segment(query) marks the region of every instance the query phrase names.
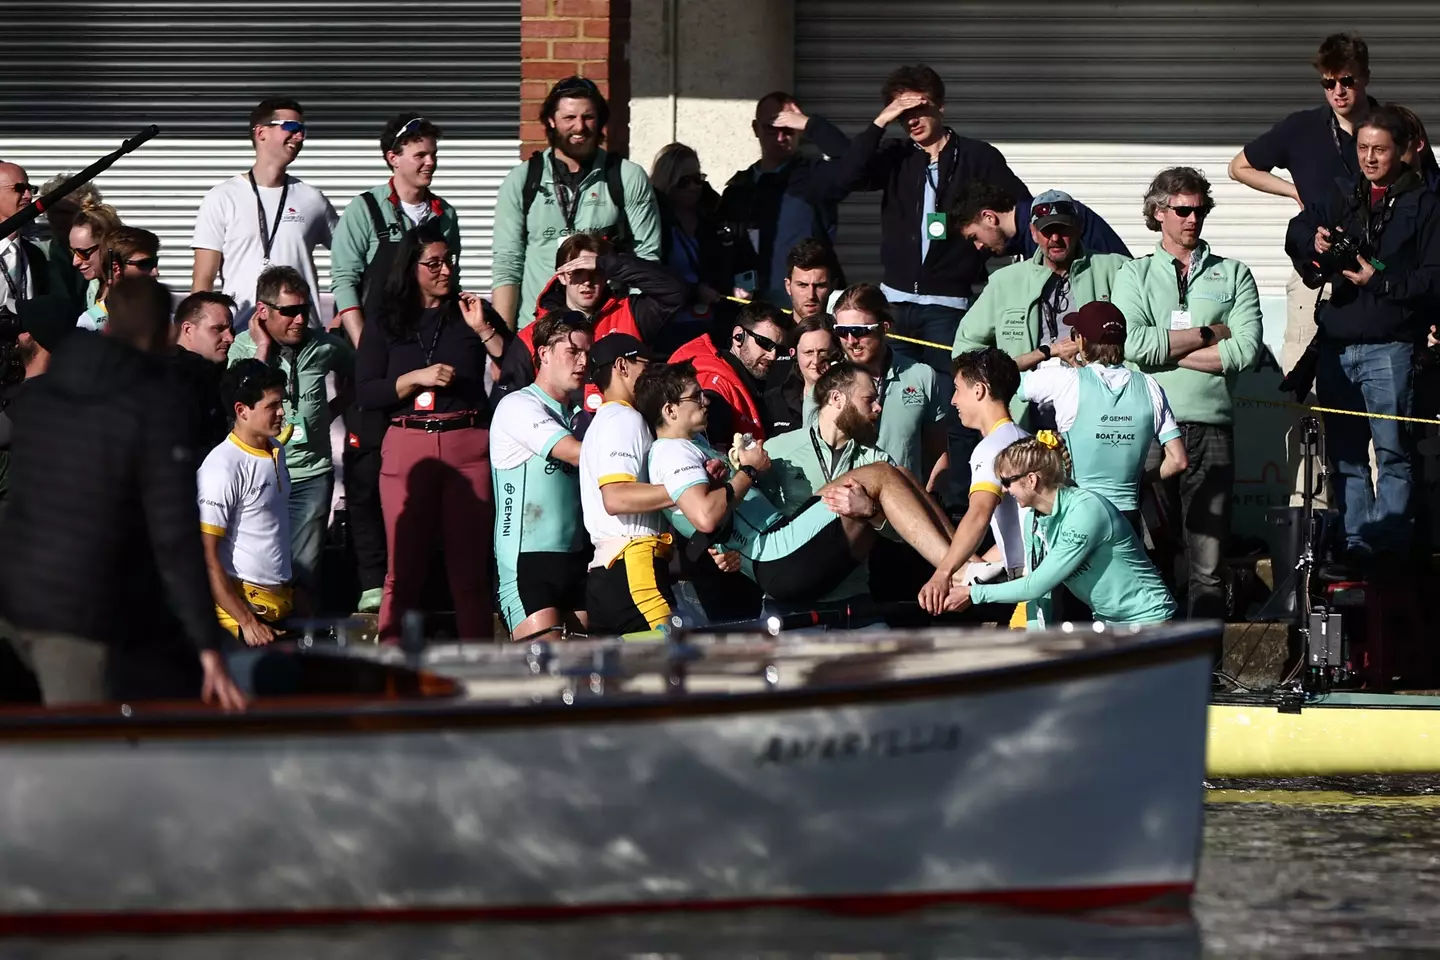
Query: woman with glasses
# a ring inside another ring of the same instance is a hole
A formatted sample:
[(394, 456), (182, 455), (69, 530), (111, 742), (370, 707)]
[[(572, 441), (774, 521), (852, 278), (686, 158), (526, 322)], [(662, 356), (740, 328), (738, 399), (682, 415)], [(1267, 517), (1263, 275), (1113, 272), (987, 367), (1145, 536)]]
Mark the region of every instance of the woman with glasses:
[(121, 278), (146, 276), (155, 277), (159, 275), (159, 237), (152, 232), (141, 228), (121, 225), (104, 233), (101, 251), (100, 281), (95, 302), (79, 317), (78, 327), (99, 331), (104, 329), (108, 321), (108, 314), (105, 304), (105, 296)]
[(485, 363), (502, 357), (508, 329), (486, 302), (472, 294), (458, 292), (453, 281), (455, 264), (441, 221), (433, 220), (409, 231), (402, 240), (385, 287), (380, 316), (367, 316), (356, 360), (357, 396), (362, 408), (384, 411), (390, 419), (381, 450), (380, 495), (389, 553), (378, 627), (382, 641), (398, 640), (403, 615), (421, 607), (421, 595), (434, 547), (442, 544), (459, 634), (464, 639), (490, 639), (493, 634), (491, 570), (493, 512), (489, 450), (490, 409), (484, 385)]
[(650, 177), (656, 194), (661, 223), (660, 260), (690, 285), (689, 307), (677, 317), (676, 332), (684, 326), (686, 335), (673, 342), (678, 345), (695, 334), (694, 324), (710, 322), (713, 307), (733, 286), (730, 252), (721, 241), (721, 224), (717, 217), (720, 196), (709, 186), (695, 150), (679, 142), (663, 147), (653, 162)]
[(73, 264), (86, 282), (86, 309), (79, 321), (81, 325), (97, 329), (105, 321), (104, 295), (111, 281), (104, 271), (106, 238), (121, 227), (120, 218), (113, 207), (100, 201), (99, 191), (90, 191), (82, 199), (68, 232), (68, 242)]
[(823, 314), (798, 323), (787, 335), (787, 346), (794, 359), (784, 380), (767, 388), (765, 402), (767, 420), (773, 428), (771, 434), (781, 434), (807, 426), (813, 419), (818, 407), (812, 395), (816, 384), (832, 363), (845, 358), (833, 330), (833, 319)]
[(1046, 625), (1049, 595), (1062, 583), (1093, 610), (1095, 620), (1113, 625), (1154, 624), (1173, 619), (1177, 606), (1127, 521), (1104, 496), (1073, 486), (1071, 458), (1063, 440), (1050, 430), (1008, 445), (996, 458), (995, 465), (1002, 488), (1030, 513), (1022, 525), (1029, 572), (1023, 577), (1003, 583), (952, 586), (944, 609), (957, 611), (972, 603), (1026, 603), (1027, 626), (1038, 630)]

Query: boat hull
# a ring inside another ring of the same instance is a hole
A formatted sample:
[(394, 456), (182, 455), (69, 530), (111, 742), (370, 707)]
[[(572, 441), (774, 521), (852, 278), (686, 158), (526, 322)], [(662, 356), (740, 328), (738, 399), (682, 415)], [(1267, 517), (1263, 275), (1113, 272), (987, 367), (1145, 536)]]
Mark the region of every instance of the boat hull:
[(1208, 725), (1207, 774), (1210, 778), (1286, 778), (1312, 776), (1391, 775), (1440, 773), (1440, 697), (1375, 694), (1331, 694), (1318, 703), (1304, 705), (1298, 712), (1282, 712), (1273, 704), (1211, 704)]
[(828, 691), (823, 704), (741, 697), (677, 700), (636, 720), (620, 705), (547, 712), (533, 724), (468, 722), (452, 709), (438, 726), (373, 718), (327, 734), (254, 726), (204, 735), (160, 729), (123, 738), (70, 736), (0, 741), (0, 865), (0, 932), (65, 932), (384, 920), (455, 920), (777, 905), (878, 913), (962, 899), (1064, 909), (1100, 907), (1190, 892), (1200, 847), (1207, 649), (1203, 644), (1159, 660), (1030, 683), (1013, 680), (943, 693), (943, 679), (874, 698)]

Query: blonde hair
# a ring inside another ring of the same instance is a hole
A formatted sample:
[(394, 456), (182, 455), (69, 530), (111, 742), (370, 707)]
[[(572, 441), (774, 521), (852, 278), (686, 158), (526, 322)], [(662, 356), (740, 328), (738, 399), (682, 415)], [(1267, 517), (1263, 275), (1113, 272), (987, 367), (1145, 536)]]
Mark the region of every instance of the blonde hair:
[(652, 186), (657, 193), (667, 196), (674, 188), (679, 178), (679, 169), (685, 161), (692, 159), (699, 165), (698, 155), (694, 149), (682, 143), (675, 142), (667, 145), (658, 152), (652, 164), (650, 178)]
[[(63, 245), (67, 242), (68, 234), (82, 211), (88, 208), (104, 207), (113, 216), (115, 211), (102, 203), (102, 194), (92, 181), (83, 184), (45, 209), (44, 215), (49, 226), (51, 238)], [(44, 184), (37, 193), (37, 198), (45, 196), (65, 182), (73, 174), (61, 173)]]
[(1124, 346), (1119, 344), (1102, 344), (1085, 341), (1076, 355), (1076, 360), (1079, 365), (1093, 363), (1104, 365), (1117, 366), (1124, 362)]
[(995, 474), (1003, 476), (1022, 476), (1033, 472), (1039, 476), (1043, 485), (1050, 488), (1056, 488), (1070, 483), (1073, 475), (1073, 461), (1064, 440), (1057, 434), (1051, 431), (1041, 431), (1034, 436), (1016, 441), (1000, 452), (995, 459)]
[(94, 241), (103, 245), (107, 235), (119, 229), (122, 224), (117, 212), (113, 206), (102, 202), (100, 192), (91, 184), (86, 184), (71, 197), (79, 200), (78, 207), (71, 222), (70, 229), (81, 225), (90, 229)]

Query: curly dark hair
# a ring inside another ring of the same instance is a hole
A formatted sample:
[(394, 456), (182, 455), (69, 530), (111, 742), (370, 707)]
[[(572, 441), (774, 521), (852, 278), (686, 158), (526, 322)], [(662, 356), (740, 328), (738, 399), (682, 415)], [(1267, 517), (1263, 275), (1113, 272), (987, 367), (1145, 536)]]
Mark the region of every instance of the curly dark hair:
[(962, 354), (955, 358), (952, 364), (953, 374), (960, 377), (968, 384), (983, 384), (993, 398), (1005, 404), (1009, 404), (1017, 392), (1020, 384), (1020, 372), (1014, 358), (997, 348), (991, 347), (983, 350)]
[(962, 185), (961, 189), (951, 207), (950, 216), (958, 226), (964, 227), (974, 223), (979, 219), (983, 211), (1007, 212), (1015, 208), (1017, 201), (1007, 190), (996, 184), (984, 181), (972, 180)]
[(1320, 73), (1339, 73), (1352, 65), (1365, 78), (1369, 78), (1368, 53), (1368, 44), (1356, 33), (1336, 33), (1328, 36), (1323, 40), (1311, 62)]
[(909, 91), (924, 94), (937, 106), (943, 105), (945, 100), (945, 84), (936, 71), (924, 64), (902, 66), (891, 72), (882, 87), (882, 99), (887, 105), (903, 92)]
[(664, 423), (663, 410), (666, 405), (676, 403), (684, 396), (689, 384), (698, 384), (698, 374), (690, 360), (672, 364), (650, 364), (635, 382), (635, 408), (653, 428), (659, 428)]
[[(406, 232), (399, 244), (383, 289), (381, 323), (390, 335), (399, 340), (407, 340), (416, 336), (423, 307), (416, 271), (424, 248), (435, 243), (446, 244), (448, 254), (448, 242), (442, 222), (437, 218), (428, 221)], [(453, 307), (457, 304), (458, 290), (452, 288), (448, 296), (447, 306)]]

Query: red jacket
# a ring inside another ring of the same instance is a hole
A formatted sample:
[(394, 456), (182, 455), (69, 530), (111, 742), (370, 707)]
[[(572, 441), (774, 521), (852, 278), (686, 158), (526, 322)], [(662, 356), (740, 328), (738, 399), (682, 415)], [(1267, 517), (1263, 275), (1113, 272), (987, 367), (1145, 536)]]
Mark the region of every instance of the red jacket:
[[(679, 347), (670, 357), (671, 364), (689, 360), (694, 365), (702, 391), (717, 394), (732, 410), (735, 430), (742, 433), (748, 433), (758, 440), (766, 439), (765, 428), (757, 400), (751, 395), (730, 363), (720, 355), (707, 333)], [(726, 442), (730, 438), (711, 438), (712, 443)]]
[[(592, 343), (613, 332), (627, 333), (643, 341), (643, 337), (635, 318), (630, 297), (612, 297), (601, 306), (592, 319)], [(534, 334), (535, 324), (531, 323), (516, 335), (521, 342), (533, 368), (534, 362)], [(592, 384), (586, 384), (584, 408), (592, 413), (600, 407), (602, 393)], [(537, 300), (536, 317), (541, 317), (546, 312), (543, 305), (546, 295), (559, 286), (557, 279), (553, 277)]]

